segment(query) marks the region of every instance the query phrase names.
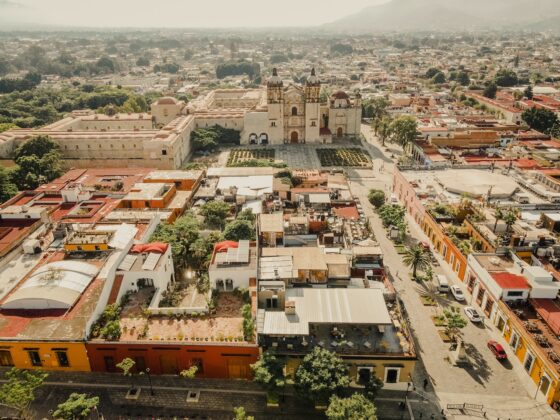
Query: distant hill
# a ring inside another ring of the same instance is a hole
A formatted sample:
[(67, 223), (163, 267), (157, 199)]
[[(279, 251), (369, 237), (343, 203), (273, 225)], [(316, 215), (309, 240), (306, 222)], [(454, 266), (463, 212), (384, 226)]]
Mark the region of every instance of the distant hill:
[(560, 16), (560, 0), (402, 0), (392, 0), (387, 3), (366, 8), (359, 12), (323, 26), (325, 29), (348, 32), (404, 31), (421, 30), (458, 30), (503, 28), (508, 29), (523, 29), (548, 20), (553, 16)]

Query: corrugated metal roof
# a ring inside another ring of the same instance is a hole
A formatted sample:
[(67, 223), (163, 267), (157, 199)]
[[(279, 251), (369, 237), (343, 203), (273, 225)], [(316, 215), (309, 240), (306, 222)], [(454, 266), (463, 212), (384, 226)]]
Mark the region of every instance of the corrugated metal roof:
[(295, 302), (296, 313), (290, 316), (283, 311), (266, 311), (263, 329), (263, 335), (309, 335), (309, 323), (341, 324), (390, 325), (392, 322), (384, 300), (382, 291), (374, 289), (305, 289), (290, 289), (286, 291), (286, 300)]

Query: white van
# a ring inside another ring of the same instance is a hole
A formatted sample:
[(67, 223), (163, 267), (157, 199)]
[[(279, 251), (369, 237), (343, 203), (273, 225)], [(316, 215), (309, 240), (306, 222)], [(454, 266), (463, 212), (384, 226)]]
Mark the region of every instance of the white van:
[(440, 292), (445, 293), (449, 292), (450, 289), (448, 280), (445, 275), (441, 274), (437, 275), (435, 279), (437, 287)]

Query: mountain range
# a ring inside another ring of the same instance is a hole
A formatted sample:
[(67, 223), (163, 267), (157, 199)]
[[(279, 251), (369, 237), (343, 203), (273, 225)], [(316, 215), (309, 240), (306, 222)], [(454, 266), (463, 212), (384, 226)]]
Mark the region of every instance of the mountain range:
[(542, 21), (543, 30), (560, 30), (560, 0), (406, 0), (392, 0), (383, 4), (368, 7), (359, 12), (322, 26), (324, 29), (345, 32), (411, 31), (420, 30), (437, 30), (441, 31), (458, 30), (494, 29), (521, 30), (525, 29), (538, 30)]

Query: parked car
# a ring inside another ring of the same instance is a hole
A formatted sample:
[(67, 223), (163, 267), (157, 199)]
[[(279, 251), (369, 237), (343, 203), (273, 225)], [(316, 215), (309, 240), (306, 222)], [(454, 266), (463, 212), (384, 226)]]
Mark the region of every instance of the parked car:
[(507, 355), (504, 349), (500, 344), (493, 340), (489, 340), (487, 344), (490, 351), (494, 354), (497, 359), (501, 360), (505, 360), (507, 359)]
[(456, 300), (460, 302), (461, 302), (465, 301), (465, 297), (460, 287), (456, 285), (454, 285), (450, 287), (450, 289), (451, 293)]
[(479, 314), (475, 308), (468, 306), (464, 308), (464, 311), (467, 317), (471, 322), (476, 323), (480, 323), (484, 320), (483, 319)]

